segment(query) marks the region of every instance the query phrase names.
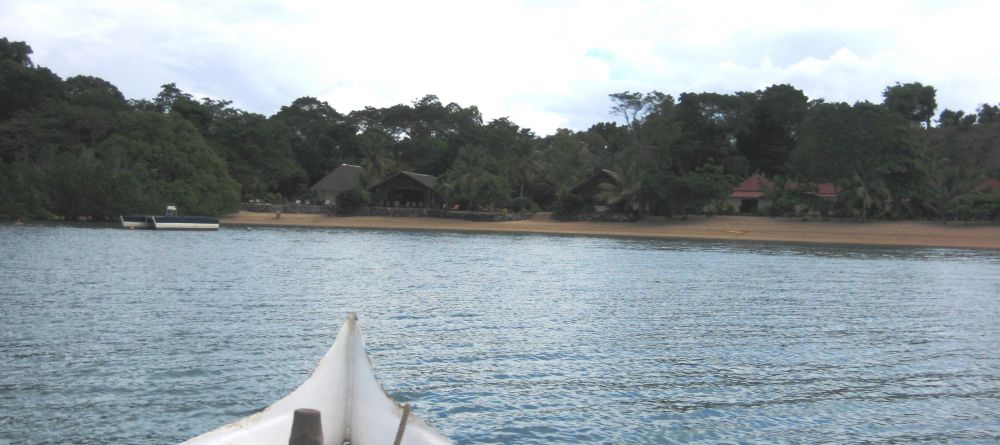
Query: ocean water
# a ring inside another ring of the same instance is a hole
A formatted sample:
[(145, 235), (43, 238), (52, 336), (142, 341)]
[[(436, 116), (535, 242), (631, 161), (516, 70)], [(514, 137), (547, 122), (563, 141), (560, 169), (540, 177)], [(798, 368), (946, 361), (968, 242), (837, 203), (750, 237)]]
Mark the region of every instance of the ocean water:
[(416, 412), (458, 443), (554, 443), (1000, 443), (1000, 251), (639, 240), (548, 236), (311, 229), (246, 229), (235, 227), (209, 233), (129, 231), (100, 226), (0, 226), (0, 444), (173, 444), (257, 411), (288, 393), (305, 379), (332, 342), (347, 312), (357, 312), (380, 381), (396, 399), (414, 404)]

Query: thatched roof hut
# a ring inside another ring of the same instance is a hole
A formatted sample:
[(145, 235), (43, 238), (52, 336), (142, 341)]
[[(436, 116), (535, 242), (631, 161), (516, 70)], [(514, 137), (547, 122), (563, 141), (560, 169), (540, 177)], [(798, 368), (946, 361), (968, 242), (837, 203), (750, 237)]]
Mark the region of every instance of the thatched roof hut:
[(402, 171), (387, 178), (370, 188), (372, 195), (380, 206), (391, 207), (416, 207), (433, 208), (439, 206), (443, 201), (441, 195), (435, 190), (436, 178), (430, 175)]
[(351, 189), (360, 188), (360, 178), (363, 173), (363, 169), (360, 166), (347, 164), (342, 164), (310, 187), (310, 190), (314, 191), (320, 194), (321, 199), (330, 203), (334, 202), (338, 194)]

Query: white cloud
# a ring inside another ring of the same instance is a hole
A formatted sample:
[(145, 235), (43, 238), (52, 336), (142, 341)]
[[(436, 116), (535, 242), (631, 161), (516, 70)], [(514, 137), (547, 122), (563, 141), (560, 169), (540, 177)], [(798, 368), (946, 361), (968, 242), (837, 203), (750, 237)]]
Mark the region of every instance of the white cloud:
[(37, 3), (26, 0), (12, 0), (0, 5), (0, 26), (8, 38), (27, 41), (35, 50), (34, 60), (65, 77), (81, 73), (100, 76), (119, 86), (128, 97), (153, 97), (162, 83), (173, 82), (188, 92), (229, 99), (242, 108), (270, 115), (302, 95), (317, 96), (343, 112), (367, 106), (389, 106), (436, 93), (443, 101), (478, 106), (487, 119), (507, 117), (544, 135), (563, 125), (580, 130), (599, 120), (609, 120), (607, 94), (625, 90), (679, 92), (756, 90), (777, 83), (791, 83), (812, 97), (838, 101), (879, 100), (882, 88), (895, 82), (919, 81), (937, 87), (940, 106), (971, 111), (980, 101), (1000, 102), (1000, 54), (991, 23), (1000, 11), (991, 1), (777, 2), (553, 1), (546, 2), (388, 1), (348, 2), (240, 2), (106, 1)]

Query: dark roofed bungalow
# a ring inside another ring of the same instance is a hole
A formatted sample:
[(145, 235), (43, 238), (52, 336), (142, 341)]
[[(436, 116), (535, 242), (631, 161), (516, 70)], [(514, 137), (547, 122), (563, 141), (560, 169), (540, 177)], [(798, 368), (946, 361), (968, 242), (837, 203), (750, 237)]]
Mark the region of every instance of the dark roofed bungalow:
[(442, 197), (435, 189), (436, 178), (434, 176), (403, 171), (389, 177), (369, 189), (381, 207), (412, 207), (435, 208), (443, 203)]
[(347, 164), (342, 164), (309, 188), (311, 190), (320, 194), (320, 198), (329, 203), (333, 203), (339, 193), (360, 187), (360, 178), (364, 170), (359, 166)]

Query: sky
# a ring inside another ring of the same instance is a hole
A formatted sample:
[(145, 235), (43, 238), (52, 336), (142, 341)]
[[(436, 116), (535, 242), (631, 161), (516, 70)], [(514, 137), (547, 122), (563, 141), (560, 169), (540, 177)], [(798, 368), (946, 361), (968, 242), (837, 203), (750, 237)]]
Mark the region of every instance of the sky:
[(775, 84), (791, 84), (813, 99), (881, 102), (883, 89), (895, 83), (919, 82), (937, 88), (938, 113), (945, 108), (974, 112), (980, 103), (1000, 103), (1000, 39), (994, 27), (1000, 10), (999, 1), (882, 1), (645, 1), (641, 0), (443, 1), (313, 1), (5, 0), (0, 4), (0, 36), (30, 44), (33, 61), (65, 78), (80, 74), (100, 77), (116, 85), (127, 98), (153, 98), (170, 81), (194, 97), (232, 100), (235, 107), (269, 116), (301, 96), (318, 97), (343, 113), (364, 108), (409, 104), (430, 93), (464, 107), (477, 106), (486, 121), (504, 117), (543, 136), (562, 128), (584, 130), (596, 122), (622, 120), (610, 113), (609, 94), (624, 91), (668, 93), (756, 91)]

